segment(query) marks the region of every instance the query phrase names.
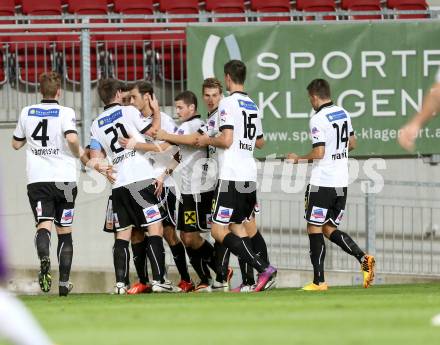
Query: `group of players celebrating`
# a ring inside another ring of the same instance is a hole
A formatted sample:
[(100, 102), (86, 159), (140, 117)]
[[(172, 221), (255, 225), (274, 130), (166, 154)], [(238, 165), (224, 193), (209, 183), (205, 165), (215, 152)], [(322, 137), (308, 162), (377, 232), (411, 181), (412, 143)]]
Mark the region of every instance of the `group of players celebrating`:
[[(103, 112), (92, 122), (90, 145), (83, 151), (79, 144), (74, 110), (57, 104), (61, 93), (59, 76), (55, 73), (42, 74), (40, 80), (43, 102), (23, 108), (12, 142), (13, 148), (18, 149), (28, 143), (27, 155), (28, 195), (37, 226), (35, 243), (40, 261), (39, 283), (42, 291), (49, 292), (52, 281), (49, 256), (52, 222), (58, 234), (59, 296), (67, 296), (73, 286), (69, 279), (73, 253), (72, 226), (76, 193), (76, 177), (75, 158), (80, 158), (83, 164), (100, 172), (111, 182), (112, 191), (107, 204), (104, 231), (114, 233), (113, 259), (116, 279), (115, 294), (134, 294), (150, 292), (231, 291), (242, 292), (263, 291), (275, 286), (277, 269), (270, 264), (266, 244), (256, 225), (255, 216), (259, 211), (256, 192), (257, 170), (253, 152), (264, 145), (260, 110), (244, 91), (246, 65), (238, 60), (231, 60), (224, 65), (224, 85), (230, 96), (224, 97), (222, 84), (215, 78), (207, 78), (202, 85), (203, 100), (208, 110), (207, 121), (202, 120), (197, 110), (198, 100), (192, 91), (184, 91), (175, 97), (175, 107), (179, 120), (178, 124), (169, 116), (161, 111), (151, 85), (146, 82), (138, 82), (125, 89), (119, 81), (111, 79), (101, 80), (98, 86), (98, 93), (105, 106)], [(291, 163), (314, 160), (311, 183), (306, 194), (306, 215), (310, 244), (310, 254), (314, 272), (314, 282), (305, 286), (304, 290), (321, 291), (328, 289), (324, 279), (325, 244), (323, 234), (360, 262), (364, 276), (364, 287), (369, 287), (374, 277), (374, 258), (364, 253), (347, 234), (337, 229), (344, 213), (348, 180), (348, 151), (356, 145), (348, 113), (331, 103), (329, 86), (323, 79), (316, 79), (308, 87), (310, 101), (316, 112), (310, 121), (313, 150), (307, 156), (287, 155)], [(169, 244), (181, 281), (176, 285), (167, 279), (163, 238)], [(232, 272), (229, 263), (230, 252), (238, 257), (243, 283), (234, 289), (229, 288)], [(130, 287), (129, 279), (130, 241), (137, 274), (139, 281)], [(188, 272), (186, 254), (199, 279), (195, 285)], [(213, 245), (200, 234), (210, 232), (215, 241)], [(147, 260), (151, 265), (152, 279), (150, 283), (147, 268)]]

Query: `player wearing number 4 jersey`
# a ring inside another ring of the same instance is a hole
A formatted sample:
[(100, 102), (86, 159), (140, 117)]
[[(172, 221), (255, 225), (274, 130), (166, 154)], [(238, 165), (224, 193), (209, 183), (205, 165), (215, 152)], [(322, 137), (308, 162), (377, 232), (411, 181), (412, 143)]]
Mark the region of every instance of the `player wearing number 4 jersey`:
[(252, 218), (256, 202), (256, 188), (257, 168), (253, 153), (257, 140), (262, 140), (261, 114), (258, 108), (244, 91), (244, 84), (246, 76), (246, 67), (244, 63), (238, 60), (232, 60), (224, 65), (225, 86), (231, 95), (220, 101), (218, 112), (220, 119), (219, 129), (220, 135), (210, 139), (209, 145), (217, 147), (219, 171), (219, 178), (217, 187), (214, 193), (214, 197), (212, 217), (212, 235), (217, 242), (222, 243), (241, 259), (256, 269), (259, 273), (255, 291), (261, 291), (273, 285), (277, 270), (256, 254), (252, 247), (252, 243), (243, 224)]
[(364, 280), (363, 284), (365, 288), (369, 287), (374, 278), (375, 258), (364, 253), (352, 239), (349, 235), (337, 229), (344, 214), (347, 195), (348, 177), (348, 152), (355, 148), (356, 142), (349, 114), (342, 108), (335, 105), (331, 102), (330, 86), (327, 81), (320, 79), (315, 79), (307, 87), (310, 103), (316, 112), (310, 120), (310, 130), (313, 146), (312, 152), (302, 157), (291, 152), (287, 157), (288, 161), (295, 163), (307, 162), (313, 160), (312, 173), (305, 197), (305, 216), (310, 244), (310, 256), (314, 271), (313, 283), (306, 285), (302, 290), (315, 291), (328, 290), (324, 277), (325, 242), (323, 234), (349, 254), (353, 256), (360, 262)]
[(61, 78), (56, 72), (42, 74), (39, 79), (43, 99), (40, 103), (23, 108), (16, 128), (14, 132), (12, 143), (13, 148), (17, 150), (28, 144), (26, 156), (28, 183), (27, 187), (29, 200), (35, 219), (37, 230), (35, 237), (35, 243), (40, 263), (39, 282), (42, 292), (48, 292), (51, 288), (50, 259), (50, 243), (52, 222), (55, 223), (58, 239), (57, 255), (59, 262), (59, 296), (67, 296), (72, 287), (69, 278), (73, 254), (72, 235), (72, 226), (74, 215), (74, 204), (77, 193), (76, 180), (76, 158), (80, 157), (80, 147), (76, 127), (76, 122), (74, 110), (57, 104), (61, 94)]

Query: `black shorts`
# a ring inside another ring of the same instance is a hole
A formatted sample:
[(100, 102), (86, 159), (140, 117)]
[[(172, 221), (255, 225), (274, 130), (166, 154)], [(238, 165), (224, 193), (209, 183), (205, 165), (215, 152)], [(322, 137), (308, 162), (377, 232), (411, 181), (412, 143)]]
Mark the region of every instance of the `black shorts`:
[(53, 220), (56, 225), (62, 227), (68, 227), (72, 225), (74, 217), (74, 211), (75, 201), (77, 194), (77, 187), (75, 182), (39, 182), (28, 184), (27, 186), (29, 202), (33, 212), (35, 221), (37, 225), (44, 221)]
[(308, 223), (319, 226), (323, 225), (329, 221), (335, 226), (338, 227), (343, 217), (347, 198), (347, 187), (333, 188), (335, 187), (317, 187), (319, 186), (308, 185), (305, 194), (305, 215), (304, 217)]
[(212, 217), (212, 221), (219, 224), (226, 225), (233, 223), (240, 224), (251, 219), (254, 215), (255, 211), (259, 211), (256, 194), (256, 182), (250, 181), (235, 181), (219, 180), (219, 182), (214, 193), (214, 197)]
[(113, 219), (114, 227), (116, 232), (124, 230), (129, 227), (133, 226), (137, 228), (143, 228), (160, 221), (166, 217), (166, 214), (164, 206), (154, 194), (155, 189), (154, 180), (146, 180), (137, 182), (124, 186), (113, 189), (112, 194)]
[(178, 204), (178, 227), (177, 225), (178, 230), (186, 232), (207, 231), (211, 230), (211, 213), (213, 194), (213, 190), (208, 192), (204, 192), (200, 194), (182, 194), (182, 200)]
[(163, 201), (166, 213), (166, 218), (163, 219), (163, 226), (169, 226), (176, 227), (176, 192), (174, 187), (164, 187), (163, 190), (161, 197), (161, 201)]

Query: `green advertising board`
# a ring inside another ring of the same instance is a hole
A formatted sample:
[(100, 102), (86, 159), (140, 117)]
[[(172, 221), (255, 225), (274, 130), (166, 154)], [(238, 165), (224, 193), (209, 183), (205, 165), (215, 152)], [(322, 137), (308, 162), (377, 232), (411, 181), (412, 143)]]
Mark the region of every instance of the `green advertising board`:
[[(406, 154), (395, 142), (399, 129), (422, 103), (424, 94), (432, 84), (440, 64), (440, 21), (412, 22), (388, 22), (279, 24), (209, 25), (192, 25), (187, 28), (187, 52), (188, 88), (194, 91), (201, 99), (201, 85), (204, 78), (215, 76), (223, 82), (223, 64), (231, 59), (241, 59), (247, 66), (246, 90), (262, 111), (266, 145), (264, 149), (256, 153), (259, 159), (275, 153), (278, 158), (288, 152), (305, 153), (310, 149), (308, 122), (312, 111), (305, 88), (312, 79), (321, 78), (328, 80), (332, 88), (332, 97), (335, 103), (342, 106), (351, 114), (359, 145), (354, 154), (360, 156), (393, 156)], [(436, 119), (420, 133), (420, 138), (417, 143), (417, 151), (422, 154), (440, 153), (440, 122)]]

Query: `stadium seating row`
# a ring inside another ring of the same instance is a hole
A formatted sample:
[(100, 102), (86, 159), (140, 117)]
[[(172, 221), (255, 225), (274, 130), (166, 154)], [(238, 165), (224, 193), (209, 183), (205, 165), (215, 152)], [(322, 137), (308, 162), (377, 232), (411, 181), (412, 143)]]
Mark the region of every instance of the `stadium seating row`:
[[(197, 14), (202, 10), (212, 13), (243, 13), (247, 10), (264, 13), (283, 12), (289, 12), (293, 10), (313, 12), (330, 12), (336, 10), (337, 5), (335, 0), (296, 0), (293, 5), (290, 0), (253, 0), (249, 1), (239, 0), (205, 0), (201, 3), (197, 0), (162, 0), (158, 1), (148, 0), (0, 0), (0, 16), (13, 15), (19, 10), (24, 15), (58, 15), (64, 12), (72, 14), (85, 15), (89, 14), (104, 15), (110, 12), (125, 14), (141, 14), (150, 15), (156, 12), (171, 14)], [(339, 2), (342, 9), (356, 11), (377, 11), (382, 9), (381, 0), (343, 0)], [(426, 0), (386, 0), (386, 7), (390, 9), (405, 10), (424, 10), (428, 8)], [(218, 21), (242, 21), (244, 17), (216, 19)], [(364, 16), (356, 19), (373, 19), (378, 17)], [(277, 20), (290, 20), (290, 17), (282, 17)], [(272, 17), (263, 17), (262, 20), (272, 20)], [(414, 18), (421, 17), (412, 15), (408, 18)], [(333, 19), (333, 16), (326, 19)]]
[[(1, 20), (1, 16), (13, 16), (19, 13), (26, 15), (60, 15), (64, 13), (83, 15), (106, 15), (110, 13), (151, 15), (160, 12), (170, 14), (197, 14), (203, 11), (214, 13), (235, 13), (239, 15), (249, 10), (269, 14), (259, 20), (270, 20), (289, 21), (291, 17), (271, 17), (269, 13), (280, 12), (289, 12), (293, 10), (321, 12), (333, 12), (336, 8), (335, 0), (298, 0), (293, 4), (288, 0), (253, 0), (245, 2), (244, 0), (204, 0), (203, 5), (197, 0), (162, 0), (158, 1), (148, 0), (0, 0), (0, 24), (12, 24), (16, 21)], [(166, 80), (185, 80), (186, 50), (183, 33), (155, 34), (152, 41), (151, 29), (137, 35), (127, 34), (102, 35), (96, 34), (91, 35), (91, 72), (92, 80), (109, 75), (125, 81), (131, 81), (159, 76)], [(17, 30), (11, 29), (14, 35), (0, 35), (2, 45), (0, 57), (0, 85), (8, 79), (33, 84), (37, 82), (37, 76), (43, 71), (50, 69), (59, 70), (69, 82), (80, 83), (80, 62), (81, 58), (79, 37), (78, 33), (70, 35), (70, 31), (61, 27), (56, 30), (69, 35), (41, 34), (37, 35), (27, 32), (17, 36)], [(381, 9), (381, 0), (342, 0), (340, 4), (342, 9), (357, 11), (376, 11)], [(406, 10), (419, 10), (428, 9), (425, 0), (389, 0), (385, 3), (390, 8)], [(381, 15), (357, 15), (353, 19), (380, 19)], [(32, 23), (61, 23), (61, 19), (39, 19)], [(216, 21), (245, 21), (244, 17), (239, 16), (232, 18), (217, 18)], [(176, 22), (198, 21), (197, 16), (190, 18), (182, 18), (169, 20)], [(401, 15), (402, 18), (418, 18), (426, 15)], [(139, 22), (139, 19), (125, 19), (125, 22)], [(335, 20), (337, 16), (327, 16), (323, 19)], [(107, 18), (103, 17), (95, 22), (107, 22)]]

